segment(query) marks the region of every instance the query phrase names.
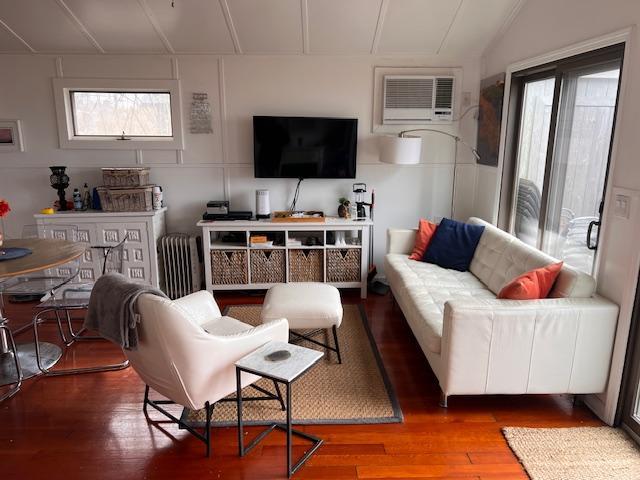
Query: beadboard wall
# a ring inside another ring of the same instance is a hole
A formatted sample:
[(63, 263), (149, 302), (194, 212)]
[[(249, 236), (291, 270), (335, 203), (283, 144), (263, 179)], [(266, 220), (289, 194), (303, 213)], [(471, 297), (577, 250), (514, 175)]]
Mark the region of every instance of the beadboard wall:
[[(378, 67), (422, 67), (455, 68), (460, 77), (459, 105), (462, 91), (469, 92), (472, 103), (477, 103), (479, 79), (479, 58), (413, 57), (265, 55), (218, 56), (212, 55), (169, 56), (161, 55), (2, 55), (0, 110), (2, 118), (22, 120), (25, 152), (0, 153), (0, 196), (9, 199), (13, 210), (6, 219), (7, 235), (18, 235), (23, 224), (32, 223), (32, 214), (56, 200), (55, 191), (48, 185), (49, 165), (67, 165), (71, 181), (69, 192), (87, 182), (93, 187), (100, 184), (100, 167), (146, 165), (152, 168), (151, 181), (164, 187), (168, 231), (197, 232), (195, 225), (203, 212), (206, 201), (227, 198), (235, 210), (255, 210), (255, 189), (269, 188), (272, 210), (284, 209), (291, 199), (295, 185), (295, 180), (253, 178), (252, 115), (290, 115), (358, 117), (359, 123), (357, 179), (353, 180), (307, 180), (303, 184), (298, 206), (304, 209), (319, 209), (335, 215), (339, 196), (349, 195), (353, 181), (363, 182), (376, 191), (375, 262), (381, 266), (388, 227), (413, 227), (420, 216), (437, 219), (450, 214), (455, 143), (443, 135), (427, 134), (423, 146), (423, 163), (415, 166), (394, 166), (380, 163), (373, 127), (374, 69)], [(181, 84), (185, 147), (184, 151), (68, 150), (59, 148), (52, 84), (53, 77), (150, 79), (177, 78)], [(458, 152), (455, 217), (464, 219), (474, 210), (476, 167), (473, 157), (461, 148)], [(189, 134), (188, 123), (191, 96), (195, 92), (207, 92), (213, 109), (213, 134)], [(476, 118), (470, 113), (461, 121), (441, 128), (447, 132), (459, 134), (469, 143), (475, 144)]]

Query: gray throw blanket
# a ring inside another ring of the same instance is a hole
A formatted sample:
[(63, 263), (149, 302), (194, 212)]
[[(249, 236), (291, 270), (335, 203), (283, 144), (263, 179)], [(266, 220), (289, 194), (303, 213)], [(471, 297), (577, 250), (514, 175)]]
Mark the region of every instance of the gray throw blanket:
[(137, 349), (138, 340), (137, 325), (139, 321), (139, 316), (135, 310), (135, 305), (139, 296), (143, 294), (153, 294), (161, 297), (168, 298), (163, 292), (152, 286), (131, 282), (119, 273), (110, 273), (102, 276), (96, 281), (92, 289), (87, 314), (84, 321), (84, 326), (88, 329), (98, 332), (101, 336), (117, 344), (126, 349), (133, 350)]

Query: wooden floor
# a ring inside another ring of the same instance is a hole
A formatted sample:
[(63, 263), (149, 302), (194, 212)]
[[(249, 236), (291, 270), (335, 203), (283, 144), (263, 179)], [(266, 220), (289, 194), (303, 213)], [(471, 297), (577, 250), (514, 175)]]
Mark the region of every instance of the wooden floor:
[[(234, 479), (284, 478), (284, 435), (274, 432), (255, 450), (242, 460), (237, 455), (236, 429), (216, 427), (213, 431), (213, 456), (206, 459), (202, 443), (174, 425), (163, 422), (148, 422), (142, 412), (143, 383), (130, 368), (124, 371), (68, 377), (37, 378), (26, 382), (18, 395), (0, 405), (0, 479)], [(524, 479), (528, 478), (500, 435), (502, 426), (572, 426), (601, 425), (584, 406), (573, 407), (569, 398), (564, 396), (496, 396), (451, 398), (447, 411), (438, 407), (439, 390), (437, 382), (398, 308), (394, 308), (390, 296), (380, 297), (371, 295), (365, 304), (369, 322), (392, 382), (398, 394), (405, 419), (403, 424), (338, 426), (322, 425), (301, 427), (306, 431), (321, 436), (326, 442), (295, 477), (300, 479), (409, 478)], [(106, 342), (75, 345), (58, 364), (83, 366), (92, 363), (118, 360), (119, 352)], [(30, 306), (9, 305), (6, 310), (13, 329), (29, 321)], [(222, 305), (262, 302), (261, 296), (219, 296)], [(31, 332), (18, 336), (18, 342), (31, 341)], [(347, 294), (344, 301), (350, 303), (360, 302), (355, 295)], [(248, 429), (248, 436), (253, 436), (260, 428)], [(52, 339), (54, 330), (46, 326)], [(162, 420), (152, 412), (152, 419)]]

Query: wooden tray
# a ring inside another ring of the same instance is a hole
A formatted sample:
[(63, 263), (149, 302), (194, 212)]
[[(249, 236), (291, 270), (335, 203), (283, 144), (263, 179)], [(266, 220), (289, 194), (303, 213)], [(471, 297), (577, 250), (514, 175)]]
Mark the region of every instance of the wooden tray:
[[(291, 216), (291, 211), (274, 211), (272, 217), (271, 222), (278, 223), (325, 223), (325, 217), (323, 211), (308, 211), (302, 212), (304, 216)], [(313, 216), (315, 215), (321, 215), (319, 216)]]

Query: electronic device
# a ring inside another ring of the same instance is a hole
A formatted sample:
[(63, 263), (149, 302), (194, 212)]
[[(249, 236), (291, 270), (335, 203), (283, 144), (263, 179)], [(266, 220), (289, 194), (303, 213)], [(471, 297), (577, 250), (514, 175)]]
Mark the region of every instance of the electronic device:
[(203, 215), (203, 220), (210, 221), (219, 221), (242, 220), (250, 220), (254, 217), (251, 211), (230, 211), (225, 214), (210, 214), (205, 212)]
[(356, 178), (357, 131), (358, 119), (348, 118), (288, 117), (263, 116), (253, 116), (254, 145), (254, 172), (256, 178)]
[(219, 201), (211, 201), (207, 202), (207, 208), (206, 213), (208, 214), (223, 215), (229, 213), (229, 202), (224, 200)]
[(271, 217), (271, 213), (269, 195), (269, 190), (261, 189), (256, 191), (256, 219), (268, 219)]
[(363, 220), (367, 218), (365, 207), (367, 205), (370, 209), (370, 214), (372, 208), (374, 204), (375, 193), (372, 191), (372, 198), (371, 203), (367, 203), (364, 199), (364, 195), (367, 191), (367, 187), (365, 183), (353, 183), (353, 192), (354, 194), (357, 212), (357, 218), (354, 220)]

